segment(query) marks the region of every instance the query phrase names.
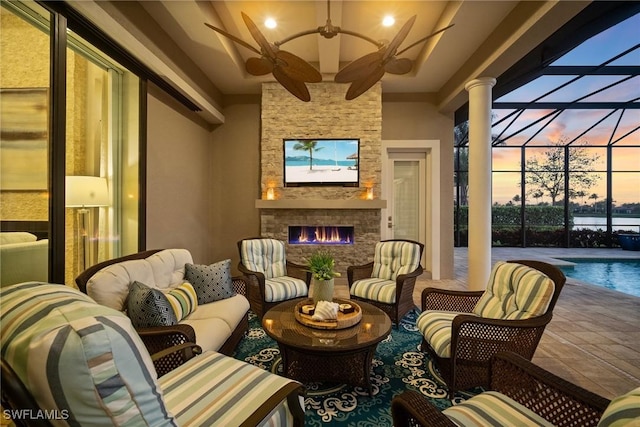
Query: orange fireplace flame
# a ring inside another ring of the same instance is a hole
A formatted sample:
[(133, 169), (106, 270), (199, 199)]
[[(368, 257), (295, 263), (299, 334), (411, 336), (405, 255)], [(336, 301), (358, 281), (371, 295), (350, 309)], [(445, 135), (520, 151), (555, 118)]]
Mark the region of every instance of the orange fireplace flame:
[[(341, 238), (338, 227), (327, 227), (319, 226), (314, 229), (309, 227), (303, 227), (297, 242), (304, 243), (351, 243), (351, 238), (346, 236), (345, 240)], [(312, 233), (309, 232), (313, 229)]]

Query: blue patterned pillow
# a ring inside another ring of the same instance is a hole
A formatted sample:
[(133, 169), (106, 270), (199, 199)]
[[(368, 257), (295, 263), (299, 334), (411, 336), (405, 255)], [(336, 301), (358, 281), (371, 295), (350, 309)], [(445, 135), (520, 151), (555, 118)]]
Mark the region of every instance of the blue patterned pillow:
[(139, 328), (162, 326), (168, 326), (177, 324), (178, 320), (174, 311), (165, 294), (160, 290), (151, 288), (135, 280), (130, 288), (127, 305), (128, 309), (128, 315), (134, 327)]
[(198, 299), (198, 304), (203, 304), (228, 298), (234, 295), (232, 287), (231, 268), (231, 260), (227, 259), (208, 266), (202, 265), (186, 264), (185, 269), (185, 279), (194, 286)]

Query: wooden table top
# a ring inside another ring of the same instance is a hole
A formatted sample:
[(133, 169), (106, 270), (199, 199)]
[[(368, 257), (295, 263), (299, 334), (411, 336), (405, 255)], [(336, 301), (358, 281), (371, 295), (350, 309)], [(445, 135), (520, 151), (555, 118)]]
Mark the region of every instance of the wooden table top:
[(304, 299), (294, 299), (280, 304), (267, 311), (263, 317), (262, 325), (266, 333), (279, 343), (299, 349), (329, 353), (356, 350), (376, 344), (384, 339), (390, 333), (392, 324), (390, 318), (381, 310), (370, 304), (358, 300), (357, 304), (362, 308), (362, 318), (360, 322), (348, 328), (336, 330), (319, 329), (305, 326), (296, 319), (294, 310), (297, 304)]

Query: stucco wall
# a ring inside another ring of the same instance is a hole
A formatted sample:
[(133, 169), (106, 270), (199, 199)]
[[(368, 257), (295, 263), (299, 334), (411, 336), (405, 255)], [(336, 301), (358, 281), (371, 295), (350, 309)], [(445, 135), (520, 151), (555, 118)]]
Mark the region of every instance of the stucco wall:
[(212, 145), (209, 131), (153, 96), (148, 95), (147, 179), (147, 248), (185, 248), (190, 251), (196, 263), (208, 263), (211, 259), (209, 208), (212, 188), (218, 185), (210, 181), (210, 173), (212, 153)]
[(213, 261), (231, 258), (232, 262), (232, 270), (235, 275), (239, 257), (236, 243), (240, 239), (259, 235), (259, 213), (255, 206), (255, 200), (260, 196), (260, 106), (256, 104), (239, 104), (228, 106), (224, 109), (225, 123), (213, 132), (210, 187), (212, 192), (211, 215), (212, 228), (211, 239)]
[(453, 261), (453, 178), (453, 117), (439, 113), (433, 105), (427, 102), (382, 102), (382, 140), (439, 140), (441, 145), (440, 154), (440, 174), (441, 212), (440, 247), (436, 249), (440, 251), (440, 274), (442, 279), (454, 278)]

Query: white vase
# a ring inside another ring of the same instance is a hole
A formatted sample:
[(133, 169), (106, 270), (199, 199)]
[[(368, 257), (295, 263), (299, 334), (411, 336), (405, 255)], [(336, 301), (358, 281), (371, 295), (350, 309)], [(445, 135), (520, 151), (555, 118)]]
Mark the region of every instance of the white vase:
[(333, 300), (334, 286), (334, 279), (326, 280), (318, 280), (313, 278), (311, 283), (312, 287), (312, 296), (314, 303), (322, 300), (331, 302)]

